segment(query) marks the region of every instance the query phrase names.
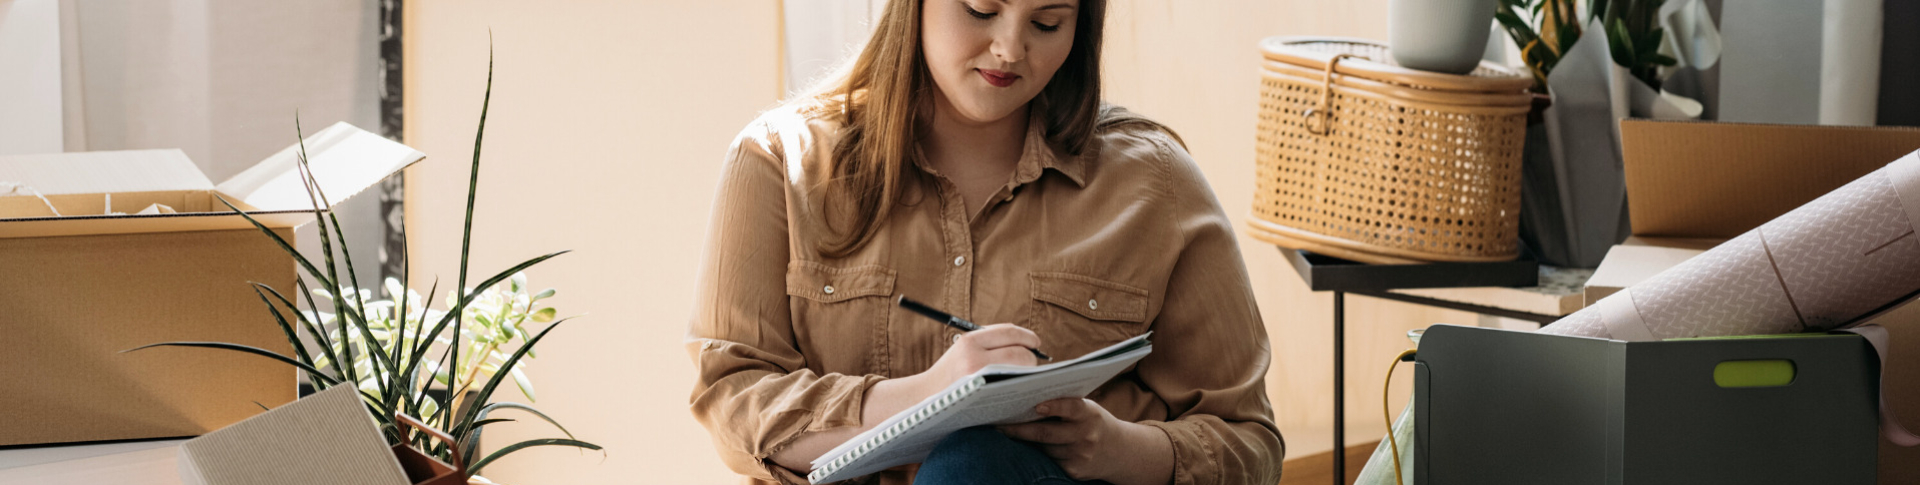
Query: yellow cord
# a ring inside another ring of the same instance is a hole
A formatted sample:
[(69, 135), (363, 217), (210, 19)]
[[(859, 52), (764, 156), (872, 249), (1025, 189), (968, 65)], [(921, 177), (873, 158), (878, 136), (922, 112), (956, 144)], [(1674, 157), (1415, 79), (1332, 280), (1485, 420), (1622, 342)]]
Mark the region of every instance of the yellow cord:
[(1416, 350), (1410, 348), (1396, 356), (1390, 365), (1388, 374), (1383, 385), (1383, 414), (1387, 427), (1387, 437), (1392, 453), (1396, 485), (1404, 485), (1400, 456), (1397, 445), (1397, 441), (1394, 437), (1393, 420), (1390, 411), (1390, 401), (1387, 396), (1390, 389), (1391, 378), (1394, 367), (1405, 359), (1416, 354)]

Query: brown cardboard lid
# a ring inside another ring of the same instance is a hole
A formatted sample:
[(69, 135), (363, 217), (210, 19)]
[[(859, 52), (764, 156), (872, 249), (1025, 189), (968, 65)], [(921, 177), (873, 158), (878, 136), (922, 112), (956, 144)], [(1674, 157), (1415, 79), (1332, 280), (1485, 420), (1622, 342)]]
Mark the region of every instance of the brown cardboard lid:
[(54, 195), (213, 189), (214, 185), (182, 151), (177, 149), (157, 149), (18, 155), (0, 156), (0, 196)]
[(1859, 127), (1757, 124), (1629, 119), (1621, 121), (1621, 142), (1632, 232), (1635, 236), (1733, 238), (1887, 164), (1920, 148), (1920, 129), (1899, 127)]

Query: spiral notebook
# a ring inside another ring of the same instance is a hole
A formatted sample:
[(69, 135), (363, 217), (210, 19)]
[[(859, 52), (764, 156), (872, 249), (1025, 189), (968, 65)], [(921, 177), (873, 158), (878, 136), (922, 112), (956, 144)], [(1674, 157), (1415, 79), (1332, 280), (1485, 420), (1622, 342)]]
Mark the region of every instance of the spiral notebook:
[(1029, 422), (1041, 419), (1032, 407), (1044, 401), (1066, 397), (1083, 397), (1145, 357), (1152, 349), (1149, 332), (1074, 359), (1038, 366), (989, 365), (829, 451), (812, 462), (813, 470), (807, 477), (811, 483), (826, 483), (845, 480), (904, 464), (922, 462), (941, 439), (955, 431), (972, 426)]

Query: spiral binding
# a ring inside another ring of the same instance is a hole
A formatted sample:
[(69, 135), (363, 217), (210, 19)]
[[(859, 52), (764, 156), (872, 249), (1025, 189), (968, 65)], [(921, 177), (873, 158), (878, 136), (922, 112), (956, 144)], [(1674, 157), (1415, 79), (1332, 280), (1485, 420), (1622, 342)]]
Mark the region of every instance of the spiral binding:
[(984, 377), (976, 377), (965, 385), (937, 399), (930, 405), (916, 412), (838, 458), (809, 474), (808, 480), (817, 483), (821, 479), (858, 460), (870, 452), (886, 444), (895, 438), (942, 411), (951, 405), (969, 395), (985, 383)]

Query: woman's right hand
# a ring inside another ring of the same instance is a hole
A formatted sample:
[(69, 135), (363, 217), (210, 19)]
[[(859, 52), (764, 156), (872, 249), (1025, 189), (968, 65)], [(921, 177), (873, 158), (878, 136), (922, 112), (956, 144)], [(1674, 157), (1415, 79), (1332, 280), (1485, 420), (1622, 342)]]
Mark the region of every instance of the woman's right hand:
[(990, 364), (1006, 364), (1032, 366), (1037, 364), (1037, 359), (1030, 349), (1037, 349), (1041, 343), (1039, 336), (1030, 330), (1008, 323), (988, 325), (976, 331), (960, 334), (953, 344), (930, 368), (914, 377), (924, 385), (923, 389), (928, 396)]
[(993, 364), (1036, 365), (1037, 359), (1029, 349), (1038, 347), (1041, 343), (1039, 336), (1031, 331), (1011, 324), (995, 324), (959, 336), (951, 347), (928, 369), (918, 374), (879, 381), (866, 394), (863, 401), (861, 426), (836, 428), (807, 433), (780, 451), (775, 452), (769, 457), (773, 462), (803, 475), (811, 470), (811, 461), (841, 443), (863, 432), (984, 367)]

